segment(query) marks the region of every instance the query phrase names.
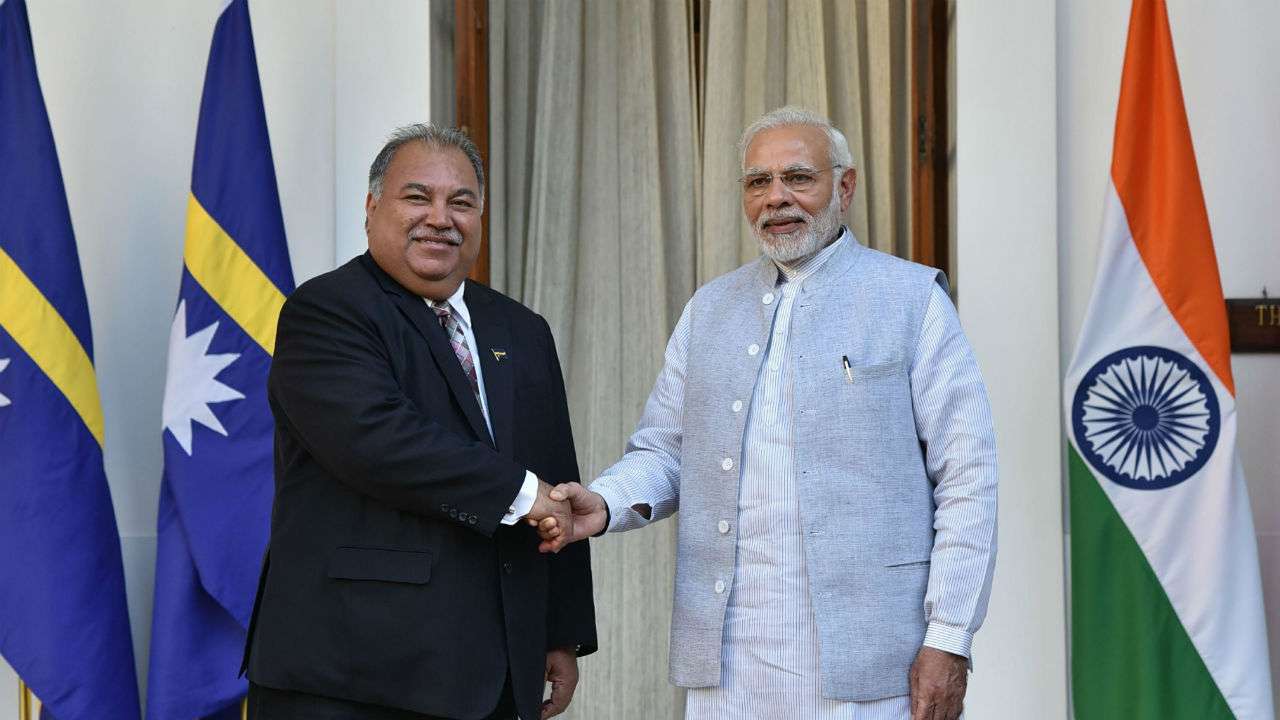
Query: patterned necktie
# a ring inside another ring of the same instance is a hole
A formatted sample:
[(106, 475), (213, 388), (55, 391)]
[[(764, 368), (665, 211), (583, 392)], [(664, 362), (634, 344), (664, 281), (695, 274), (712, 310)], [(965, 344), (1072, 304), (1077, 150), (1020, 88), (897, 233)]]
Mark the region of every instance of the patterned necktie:
[(473, 357), (468, 347), (464, 333), (451, 308), (447, 302), (439, 303), (428, 301), (428, 305), (432, 308), (445, 331), (455, 354), (460, 363), (478, 403), (483, 409)]

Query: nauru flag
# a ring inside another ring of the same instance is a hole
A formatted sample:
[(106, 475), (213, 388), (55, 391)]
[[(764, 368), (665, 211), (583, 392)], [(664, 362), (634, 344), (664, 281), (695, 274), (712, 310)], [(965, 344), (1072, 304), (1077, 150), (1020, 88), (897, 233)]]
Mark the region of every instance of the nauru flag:
[(1163, 0), (1134, 0), (1130, 22), (1095, 285), (1076, 350), (1065, 379), (1064, 401), (1069, 439), (1073, 699), (1076, 719), (1274, 719), (1258, 558), (1244, 477), (1236, 452), (1236, 412), (1225, 307)]

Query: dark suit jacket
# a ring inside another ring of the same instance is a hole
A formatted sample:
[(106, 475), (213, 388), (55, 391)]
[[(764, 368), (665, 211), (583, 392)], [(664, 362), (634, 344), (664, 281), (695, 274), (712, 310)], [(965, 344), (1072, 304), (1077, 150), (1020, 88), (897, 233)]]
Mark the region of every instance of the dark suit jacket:
[(470, 312), (494, 431), (491, 441), (479, 406), (441, 326), (424, 301), (399, 285), (366, 254), (299, 287), (281, 310), (268, 394), (275, 421), (276, 487), (269, 552), (264, 565), (245, 657), (249, 678), (260, 685), (389, 706), (454, 718), (481, 718), (494, 708), (509, 670), (518, 712), (525, 718), (539, 717), (547, 650), (568, 645), (587, 655), (597, 647), (587, 543), (576, 543), (555, 556), (538, 554), (536, 532), (525, 524), (500, 525), (528, 470), (552, 484), (579, 479), (562, 377), (550, 329), (542, 317), (493, 290), (468, 281), (465, 297)]

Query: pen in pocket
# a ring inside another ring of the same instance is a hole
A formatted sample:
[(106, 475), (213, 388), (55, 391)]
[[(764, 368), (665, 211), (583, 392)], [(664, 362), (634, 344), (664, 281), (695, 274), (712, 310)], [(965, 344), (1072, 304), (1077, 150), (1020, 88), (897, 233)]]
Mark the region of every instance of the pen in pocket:
[(847, 357), (842, 355), (842, 363), (847, 382), (851, 384), (853, 381), (852, 371), (850, 363)]

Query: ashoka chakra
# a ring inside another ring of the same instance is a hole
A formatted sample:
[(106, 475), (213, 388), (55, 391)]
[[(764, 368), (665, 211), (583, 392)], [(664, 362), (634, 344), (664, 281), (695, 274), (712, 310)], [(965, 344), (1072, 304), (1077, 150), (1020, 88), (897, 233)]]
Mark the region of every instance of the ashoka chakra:
[(1101, 359), (1085, 374), (1077, 388), (1071, 408), (1072, 429), (1078, 447), (1091, 467), (1116, 483), (1133, 489), (1152, 490), (1174, 486), (1198, 472), (1213, 452), (1220, 430), (1219, 404), (1213, 386), (1202, 369), (1180, 353), (1156, 346), (1137, 346), (1115, 352)]

